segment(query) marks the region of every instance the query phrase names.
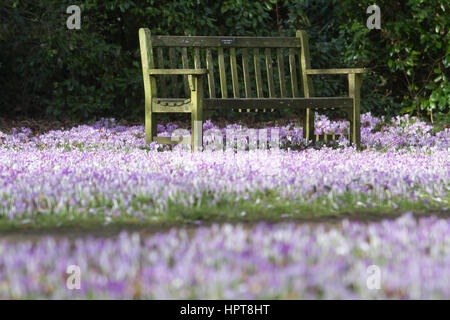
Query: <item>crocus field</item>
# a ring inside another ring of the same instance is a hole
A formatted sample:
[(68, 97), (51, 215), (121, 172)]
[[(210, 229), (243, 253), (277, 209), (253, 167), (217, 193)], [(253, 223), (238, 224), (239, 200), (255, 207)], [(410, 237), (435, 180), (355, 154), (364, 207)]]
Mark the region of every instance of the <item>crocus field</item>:
[[(18, 128), (8, 133), (0, 133), (0, 298), (62, 298), (239, 299), (271, 298), (292, 299), (349, 299), (358, 298), (379, 299), (450, 298), (450, 128), (439, 130), (415, 118), (404, 116), (387, 120), (364, 113), (362, 119), (362, 151), (350, 146), (344, 136), (338, 142), (306, 147), (301, 128), (293, 124), (278, 128), (281, 148), (271, 149), (210, 151), (196, 152), (155, 144), (145, 145), (143, 126), (124, 126), (115, 123), (114, 119), (105, 119), (94, 124), (36, 134), (27, 128)], [(316, 119), (316, 134), (344, 134), (348, 124), (319, 115)], [(99, 230), (115, 227), (123, 231), (106, 236), (82, 233), (78, 237), (51, 236), (60, 227)], [(66, 286), (66, 267), (73, 264), (81, 267), (82, 289), (69, 291)], [(381, 269), (381, 289), (372, 291), (366, 286), (367, 269), (372, 264)], [(238, 124), (220, 127), (208, 120), (203, 129), (217, 129), (225, 134), (227, 129), (250, 130)], [(158, 126), (159, 135), (168, 136), (178, 127), (173, 124)], [(41, 232), (41, 237), (27, 238), (27, 231)], [(142, 232), (149, 226), (157, 232)], [(24, 238), (7, 236), (20, 233)]]

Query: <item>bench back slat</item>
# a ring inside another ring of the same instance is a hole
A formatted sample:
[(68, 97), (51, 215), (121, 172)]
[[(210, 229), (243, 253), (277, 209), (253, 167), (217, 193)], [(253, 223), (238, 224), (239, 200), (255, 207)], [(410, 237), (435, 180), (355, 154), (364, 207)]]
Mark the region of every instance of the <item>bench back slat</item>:
[(282, 48), (277, 48), (277, 64), (278, 72), (280, 87), (280, 95), (282, 98), (287, 97), (285, 83), (284, 63), (283, 53), (282, 52)]
[(216, 97), (215, 90), (214, 68), (213, 60), (211, 50), (212, 49), (208, 48), (206, 50), (206, 64), (208, 71), (209, 71), (207, 76), (208, 78), (209, 97), (211, 98), (215, 98)]
[[(297, 31), (296, 35), (300, 38), (300, 40), (302, 48), (300, 58), (300, 63), (302, 70), (306, 70), (311, 68), (310, 63), (309, 48), (308, 39), (307, 35), (305, 31)], [(302, 79), (304, 94), (305, 97), (309, 97), (314, 95), (313, 90), (311, 78), (307, 76), (306, 72), (302, 72)]]
[(219, 70), (220, 82), (221, 92), (222, 98), (226, 98), (228, 97), (227, 88), (226, 77), (225, 66), (224, 51), (222, 47), (218, 47), (218, 62)]
[(273, 77), (273, 73), (272, 62), (273, 64), (271, 49), (269, 48), (265, 48), (265, 54), (266, 68), (267, 78), (269, 97), (271, 98), (276, 97), (275, 92)]
[(242, 69), (243, 71), (244, 87), (246, 99), (251, 97), (251, 90), (250, 77), (248, 61), (248, 49), (246, 48), (242, 48)]
[(251, 48), (258, 47), (263, 48), (270, 47), (275, 48), (279, 47), (290, 48), (300, 48), (300, 43), (296, 37), (237, 37), (215, 36), (166, 36), (156, 35), (152, 37), (152, 43), (153, 47), (218, 47), (222, 45), (224, 40), (228, 40), (232, 43), (234, 47), (246, 47)]
[(292, 97), (299, 97), (298, 92), (298, 87), (296, 71), (295, 54), (294, 50), (291, 47), (289, 50), (289, 61), (290, 77), (291, 81)]
[(194, 51), (194, 65), (195, 69), (200, 69), (201, 67), (200, 53), (199, 48), (195, 48)]
[[(156, 47), (157, 55), (157, 62), (158, 68), (164, 69), (165, 68), (164, 64), (163, 53), (163, 48), (159, 47), (157, 49)], [(163, 97), (167, 97), (166, 78), (165, 76), (161, 76), (159, 85), (160, 95)]]
[(234, 98), (238, 98), (240, 97), (239, 88), (238, 76), (237, 65), (236, 54), (236, 50), (233, 46), (231, 49), (230, 47), (230, 61), (232, 80), (233, 94)]
[[(184, 46), (182, 49), (182, 63), (183, 69), (188, 69), (190, 68), (189, 63), (188, 55), (186, 46), (185, 48)], [(184, 74), (183, 79), (183, 83), (185, 95), (187, 98), (190, 94), (190, 92), (188, 80), (188, 76)]]
[[(175, 50), (175, 48), (171, 47), (169, 49), (169, 60), (170, 68), (172, 69), (176, 69)], [(178, 88), (176, 78), (172, 76), (171, 78), (170, 76), (172, 87), (172, 94), (174, 97), (178, 97)]]

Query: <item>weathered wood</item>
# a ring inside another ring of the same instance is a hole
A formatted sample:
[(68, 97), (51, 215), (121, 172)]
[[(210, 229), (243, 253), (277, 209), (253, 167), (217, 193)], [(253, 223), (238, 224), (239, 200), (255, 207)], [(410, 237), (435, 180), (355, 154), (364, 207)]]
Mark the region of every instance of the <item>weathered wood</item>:
[[(311, 78), (307, 76), (306, 70), (310, 69), (310, 63), (309, 48), (308, 39), (307, 35), (305, 31), (297, 31), (296, 35), (299, 39), (301, 46), (300, 63), (302, 79), (304, 95), (306, 98), (314, 96), (313, 90)], [(308, 141), (314, 134), (314, 111), (306, 108), (304, 116), (304, 136)]]
[(154, 136), (153, 139), (155, 141), (159, 144), (191, 144), (191, 137), (162, 137)]
[(311, 78), (307, 76), (306, 70), (311, 69), (310, 64), (309, 44), (307, 35), (305, 31), (297, 31), (296, 34), (300, 41), (301, 45), (300, 63), (302, 79), (304, 94), (305, 97), (309, 97), (314, 95), (312, 87), (312, 83)]
[(145, 140), (147, 144), (151, 143), (153, 136), (155, 136), (157, 132), (156, 119), (156, 115), (152, 111), (152, 96), (156, 96), (156, 80), (150, 77), (148, 73), (148, 69), (154, 68), (153, 53), (152, 45), (151, 40), (151, 33), (149, 29), (145, 28), (141, 28), (139, 31), (139, 39), (140, 43), (141, 59), (143, 74), (143, 78), (145, 98)]
[(194, 48), (194, 65), (195, 69), (199, 69), (201, 68), (201, 64), (200, 53), (199, 48)]
[[(165, 68), (164, 64), (163, 53), (163, 48), (159, 47), (157, 49), (157, 55), (158, 67), (159, 69), (163, 69)], [(167, 97), (166, 80), (163, 76), (159, 81), (161, 90), (160, 95), (164, 97)]]
[(223, 48), (219, 46), (218, 51), (218, 55), (219, 73), (221, 90), (221, 94), (222, 98), (226, 98), (228, 97), (227, 88), (226, 78), (225, 65)]
[(200, 75), (207, 74), (209, 70), (205, 69), (149, 69), (148, 72), (151, 75)]
[(153, 97), (152, 102), (153, 105), (158, 104), (168, 106), (180, 106), (184, 104), (189, 104), (191, 100), (188, 98), (189, 99), (177, 98), (154, 98)]
[(290, 48), (289, 51), (289, 65), (291, 84), (292, 95), (293, 97), (297, 97), (299, 96), (298, 91), (298, 86), (296, 68), (295, 58), (295, 54), (294, 49)]
[(281, 48), (277, 48), (277, 62), (278, 72), (280, 87), (280, 96), (284, 98), (285, 97), (287, 97), (285, 85), (285, 81), (284, 64), (284, 60)]
[[(175, 48), (169, 48), (169, 58), (170, 68), (172, 69), (176, 69), (175, 54)], [(175, 77), (171, 77), (172, 92), (172, 96), (177, 97), (179, 92), (177, 86), (177, 82)], [(172, 74), (174, 74), (173, 72)]]
[(220, 47), (221, 45), (220, 39), (234, 39), (233, 47), (248, 48), (264, 48), (268, 47), (275, 48), (281, 47), (290, 48), (299, 48), (300, 45), (295, 37), (232, 37), (210, 36), (164, 36), (158, 35), (152, 37), (152, 43), (154, 47)]
[[(188, 48), (184, 47), (182, 49), (182, 65), (183, 69), (189, 69), (189, 62), (188, 58), (187, 49)], [(184, 87), (185, 95), (188, 96), (189, 96), (190, 92), (188, 80), (188, 75), (185, 75), (183, 78)]]
[(353, 121), (351, 131), (352, 129), (352, 142), (359, 146), (361, 141), (360, 130), (360, 89), (362, 82), (362, 78), (361, 74), (352, 73), (348, 75), (349, 91), (349, 97), (353, 98), (353, 108), (352, 119)]
[[(242, 48), (242, 63), (243, 75), (244, 83), (245, 97), (248, 98), (251, 96), (251, 88), (249, 71), (248, 60), (248, 49), (246, 48)], [(251, 111), (251, 109), (247, 109), (247, 113)]]
[[(254, 61), (254, 67), (255, 77), (257, 96), (258, 98), (262, 98), (263, 96), (262, 80), (261, 75), (260, 59), (260, 55), (259, 48), (255, 48), (253, 49)], [(256, 107), (255, 112), (257, 112), (260, 110)]]
[(340, 69), (308, 69), (305, 71), (307, 75), (317, 75), (336, 74), (346, 74), (361, 73), (365, 73), (369, 72), (369, 69), (363, 68), (344, 68)]
[(271, 49), (269, 48), (265, 48), (265, 55), (266, 67), (267, 77), (268, 87), (269, 97), (271, 98), (275, 97), (274, 83), (273, 78), (272, 59)]
[(230, 47), (230, 62), (232, 79), (233, 95), (236, 99), (240, 97), (239, 89), (238, 74), (237, 67), (236, 54), (236, 50), (233, 46), (231, 49)]
[(242, 51), (242, 67), (243, 71), (244, 85), (245, 95), (248, 99), (250, 97), (251, 93), (251, 88), (249, 71), (248, 62), (248, 52), (247, 48), (243, 48)]
[(298, 109), (313, 108), (324, 109), (328, 109), (332, 106), (338, 109), (352, 107), (354, 99), (346, 97), (335, 97), (331, 98), (325, 97), (315, 97), (313, 98), (231, 98), (225, 99), (221, 98), (211, 99), (203, 99), (203, 108), (208, 110), (221, 109), (234, 109), (241, 108), (243, 109), (248, 108), (252, 109), (256, 108), (277, 109), (289, 108)]
[(166, 99), (153, 99), (152, 110), (155, 113), (189, 113), (192, 111), (191, 106), (191, 99), (172, 99), (168, 98)]
[(214, 98), (216, 97), (215, 90), (214, 69), (214, 68), (211, 50), (212, 49), (208, 48), (206, 50), (206, 64), (208, 72), (208, 80), (209, 96), (210, 98)]
[(191, 90), (191, 109), (192, 107), (191, 116), (191, 137), (192, 151), (199, 151), (203, 144), (203, 99), (203, 77), (197, 76), (192, 78), (195, 84), (195, 90)]

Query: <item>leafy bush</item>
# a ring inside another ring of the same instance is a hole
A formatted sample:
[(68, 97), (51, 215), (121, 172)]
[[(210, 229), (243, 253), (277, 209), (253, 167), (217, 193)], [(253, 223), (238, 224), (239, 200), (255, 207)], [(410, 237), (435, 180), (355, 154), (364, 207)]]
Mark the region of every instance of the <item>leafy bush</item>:
[(377, 74), (376, 78), (380, 85), (373, 88), (384, 90), (381, 94), (392, 97), (394, 101), (401, 104), (401, 113), (428, 114), (433, 121), (433, 113), (438, 115), (438, 119), (443, 119), (445, 114), (448, 114), (450, 102), (450, 86), (447, 72), (450, 65), (450, 43), (449, 39), (450, 9), (449, 2), (437, 0), (411, 0), (399, 2), (384, 0), (376, 2), (381, 9), (382, 22), (381, 30), (369, 30), (365, 24), (365, 9), (374, 2), (367, 0), (361, 1), (344, 0), (340, 2), (343, 14), (340, 35), (348, 40), (345, 56), (350, 60), (357, 60), (365, 65), (372, 66)]
[[(216, 1), (212, 0), (181, 0), (172, 2), (159, 0), (89, 0), (79, 1), (82, 17), (81, 30), (67, 30), (66, 25), (66, 8), (73, 3), (69, 0), (4, 0), (0, 5), (0, 74), (1, 114), (11, 116), (42, 116), (80, 120), (107, 117), (143, 119), (143, 92), (137, 29), (146, 25), (156, 34), (187, 35), (279, 35), (292, 36), (297, 28), (307, 30), (310, 40), (313, 68), (363, 66), (372, 67), (374, 72), (364, 78), (362, 112), (369, 111), (375, 114), (394, 115), (400, 112), (432, 115), (444, 120), (449, 106), (449, 87), (446, 71), (449, 65), (448, 18), (448, 4), (437, 0), (424, 1), (414, 0), (403, 2), (378, 1), (382, 14), (382, 31), (368, 30), (365, 25), (367, 17), (366, 10), (371, 1), (337, 0), (298, 1), (278, 0), (249, 1), (239, 0)], [(341, 77), (319, 77), (314, 77), (315, 94), (320, 97), (347, 93), (347, 82)]]

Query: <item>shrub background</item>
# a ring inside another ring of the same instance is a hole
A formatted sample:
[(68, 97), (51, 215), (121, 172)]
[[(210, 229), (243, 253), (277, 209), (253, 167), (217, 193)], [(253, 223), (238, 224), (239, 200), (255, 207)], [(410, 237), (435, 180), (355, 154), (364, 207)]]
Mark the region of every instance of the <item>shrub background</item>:
[[(138, 27), (148, 27), (156, 34), (185, 35), (226, 35), (293, 36), (296, 29), (305, 29), (310, 36), (312, 68), (350, 67), (367, 66), (375, 71), (364, 79), (362, 111), (390, 116), (401, 113), (419, 115), (440, 121), (449, 121), (450, 89), (448, 75), (450, 45), (449, 40), (450, 11), (449, 2), (436, 0), (376, 1), (381, 9), (381, 30), (368, 30), (366, 9), (374, 1), (358, 0), (322, 0), (310, 1), (264, 0), (260, 1), (238, 0), (179, 0), (174, 2), (158, 0), (79, 0), (76, 4), (71, 0), (3, 0), (0, 5), (0, 116), (23, 117), (69, 118), (76, 121), (102, 117), (143, 119), (143, 92), (138, 39)], [(314, 86), (317, 96), (345, 94), (347, 83), (342, 77), (316, 77)], [(67, 7), (73, 4), (81, 6), (81, 30), (66, 29)]]

